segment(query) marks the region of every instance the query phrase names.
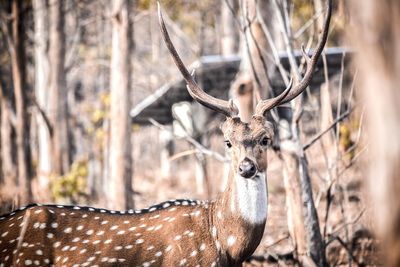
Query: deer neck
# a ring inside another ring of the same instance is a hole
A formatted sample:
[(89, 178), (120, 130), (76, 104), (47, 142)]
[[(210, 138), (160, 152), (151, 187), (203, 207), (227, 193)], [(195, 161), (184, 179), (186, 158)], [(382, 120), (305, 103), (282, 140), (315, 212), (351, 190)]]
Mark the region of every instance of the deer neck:
[(216, 247), (223, 251), (227, 251), (227, 258), (234, 262), (239, 262), (251, 255), (260, 243), (264, 230), (267, 214), (268, 203), (267, 202), (267, 189), (265, 172), (258, 174), (256, 178), (248, 179), (240, 176), (231, 170), (229, 177), (229, 182), (227, 188), (219, 198), (214, 202), (213, 209), (211, 216), (211, 233), (216, 243)]

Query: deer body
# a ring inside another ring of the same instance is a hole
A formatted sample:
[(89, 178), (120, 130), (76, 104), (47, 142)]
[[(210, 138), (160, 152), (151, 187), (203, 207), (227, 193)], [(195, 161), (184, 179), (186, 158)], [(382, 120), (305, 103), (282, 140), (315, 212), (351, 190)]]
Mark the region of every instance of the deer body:
[[(236, 266), (253, 253), (261, 240), (266, 219), (266, 198), (265, 177), (261, 174), (253, 184), (248, 185), (246, 181), (239, 182), (238, 186), (230, 187), (216, 200), (211, 202), (188, 200), (170, 200), (143, 210), (122, 212), (88, 207), (52, 205), (32, 205), (18, 210), (0, 218), (0, 266), (22, 265), (43, 266), (55, 265), (60, 266), (100, 266), (104, 265), (151, 266)], [(247, 199), (248, 206), (240, 206), (244, 195), (248, 196), (255, 192), (254, 197)], [(259, 190), (259, 184), (263, 185), (263, 189)], [(261, 213), (252, 210), (258, 208)]]

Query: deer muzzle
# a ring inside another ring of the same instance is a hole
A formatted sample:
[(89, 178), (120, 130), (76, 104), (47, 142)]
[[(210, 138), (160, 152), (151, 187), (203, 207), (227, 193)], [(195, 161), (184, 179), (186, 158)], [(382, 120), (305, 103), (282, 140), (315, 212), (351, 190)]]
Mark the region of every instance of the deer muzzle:
[(250, 178), (254, 177), (257, 173), (257, 167), (254, 161), (246, 157), (239, 163), (238, 170), (238, 174), (243, 177), (246, 178)]

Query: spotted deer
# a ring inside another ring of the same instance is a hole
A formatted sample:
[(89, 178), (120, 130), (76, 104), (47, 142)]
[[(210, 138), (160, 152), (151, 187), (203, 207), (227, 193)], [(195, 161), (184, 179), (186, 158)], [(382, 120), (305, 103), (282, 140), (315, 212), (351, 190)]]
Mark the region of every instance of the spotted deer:
[(46, 266), (50, 265), (65, 266), (224, 266), (238, 266), (255, 251), (262, 238), (267, 217), (267, 187), (266, 180), (267, 158), (267, 148), (273, 137), (273, 128), (265, 117), (267, 111), (298, 96), (307, 86), (311, 80), (316, 63), (324, 47), (327, 37), (331, 11), (330, 0), (322, 36), (314, 55), (310, 58), (302, 49), (307, 66), (305, 76), (293, 89), (291, 83), (284, 92), (273, 98), (261, 101), (250, 121), (244, 124), (238, 116), (238, 110), (233, 102), (217, 99), (205, 93), (196, 83), (181, 60), (171, 41), (163, 20), (160, 8), (158, 9), (159, 19), (162, 35), (175, 63), (186, 81), (188, 90), (191, 96), (200, 103), (227, 116), (221, 128), (231, 156), (231, 164), (227, 188), (215, 201), (184, 200), (171, 200), (140, 210), (116, 211), (87, 207), (36, 204), (21, 208), (0, 218), (0, 266)]

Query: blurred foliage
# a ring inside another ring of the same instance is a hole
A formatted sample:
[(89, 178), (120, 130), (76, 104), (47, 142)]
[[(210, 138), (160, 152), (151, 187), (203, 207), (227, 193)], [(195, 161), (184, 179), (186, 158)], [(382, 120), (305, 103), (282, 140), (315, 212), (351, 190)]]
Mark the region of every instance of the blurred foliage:
[(50, 186), (53, 198), (57, 202), (66, 202), (77, 203), (82, 197), (86, 196), (85, 189), (86, 191), (86, 182), (88, 174), (88, 160), (78, 160), (73, 163), (68, 173), (60, 177), (56, 177), (52, 176)]
[[(215, 19), (221, 4), (220, 1), (205, 0), (201, 1), (172, 0), (171, 0), (161, 0), (160, 4), (164, 10), (168, 13), (163, 15), (170, 17), (174, 22), (179, 23), (179, 27), (191, 38), (195, 38), (199, 31), (201, 24), (212, 27), (216, 26), (215, 25), (216, 21)], [(156, 7), (156, 1), (150, 0), (138, 0), (137, 6), (139, 10), (149, 10)]]
[(141, 128), (141, 126), (139, 124), (135, 123), (133, 123), (131, 128), (132, 130), (132, 132), (139, 132)]
[(90, 115), (90, 122), (86, 129), (87, 133), (93, 137), (96, 144), (102, 148), (106, 137), (106, 133), (103, 125), (104, 121), (108, 118), (109, 114), (110, 104), (110, 92), (102, 92), (99, 96), (100, 101), (97, 107), (90, 106), (88, 112)]
[[(341, 38), (344, 34), (346, 22), (346, 17), (344, 13), (344, 5), (343, 0), (339, 0), (334, 2), (333, 9), (334, 9), (330, 28), (330, 34), (328, 40), (328, 46), (336, 46), (340, 45)], [(291, 9), (292, 11), (292, 21), (293, 33), (294, 33), (307, 23), (313, 17), (315, 13), (314, 2), (313, 0), (293, 0), (292, 3), (293, 5)], [(309, 28), (303, 35), (302, 39), (299, 44), (303, 42), (305, 43), (311, 34), (315, 35), (313, 26)], [(325, 12), (326, 1), (324, 0), (322, 4)]]
[(345, 161), (350, 162), (354, 156), (354, 149), (348, 150), (353, 147), (354, 143), (353, 139), (352, 138), (352, 133), (353, 131), (351, 123), (344, 123), (340, 125), (339, 132), (339, 145), (342, 152), (343, 154), (344, 152), (344, 157), (343, 157)]

